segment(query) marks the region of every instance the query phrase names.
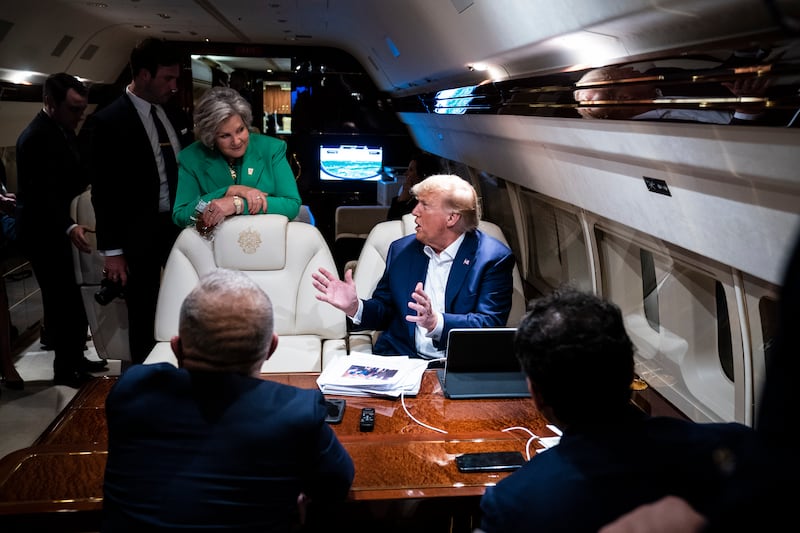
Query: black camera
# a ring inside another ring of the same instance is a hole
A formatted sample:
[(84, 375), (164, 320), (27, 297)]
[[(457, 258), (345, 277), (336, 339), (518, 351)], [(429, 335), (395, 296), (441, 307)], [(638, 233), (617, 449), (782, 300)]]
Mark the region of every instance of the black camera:
[(105, 278), (101, 280), (101, 288), (95, 293), (94, 297), (97, 303), (104, 306), (107, 305), (117, 297), (124, 298), (123, 287), (120, 282), (116, 282)]

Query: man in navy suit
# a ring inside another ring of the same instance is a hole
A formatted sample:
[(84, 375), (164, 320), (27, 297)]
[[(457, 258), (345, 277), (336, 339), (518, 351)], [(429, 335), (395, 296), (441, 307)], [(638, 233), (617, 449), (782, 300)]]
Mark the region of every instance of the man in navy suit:
[[(177, 90), (177, 81), (180, 73), (181, 55), (170, 43), (157, 39), (146, 39), (133, 50), (130, 57), (131, 81), (124, 93), (107, 106), (89, 117), (81, 132), (88, 155), (93, 205), (95, 211), (98, 249), (105, 257), (104, 265), (107, 279), (122, 286), (128, 309), (131, 358), (135, 362), (142, 362), (154, 345), (154, 319), (162, 267), (179, 232), (171, 217), (177, 183), (177, 167), (175, 159), (180, 149), (193, 141), (190, 118), (183, 112), (165, 105)], [(160, 139), (158, 125), (163, 125), (169, 139)]]
[(261, 379), (261, 367), (278, 345), (271, 300), (254, 281), (239, 271), (217, 269), (204, 276), (180, 306), (179, 334), (170, 341), (181, 368), (165, 363), (135, 365), (128, 369), (110, 391), (105, 407), (108, 424), (108, 457), (104, 479), (104, 532), (223, 530), (241, 532), (294, 531), (302, 523), (305, 509), (310, 512), (309, 519), (325, 520), (325, 509), (342, 502), (347, 496), (354, 477), (354, 462), (326, 421), (327, 409), (322, 392)]
[(514, 256), (508, 247), (477, 229), (480, 216), (476, 191), (467, 181), (455, 175), (433, 175), (413, 187), (411, 193), (419, 200), (412, 212), (417, 225), (415, 234), (398, 239), (390, 245), (385, 271), (369, 300), (358, 299), (351, 271), (346, 271), (344, 281), (323, 268), (313, 274), (313, 285), (319, 292), (317, 298), (342, 310), (361, 328), (383, 331), (374, 347), (374, 353), (388, 355), (406, 355), (428, 359), (440, 359), (445, 356), (448, 333), (452, 328), (473, 328), (500, 327), (506, 324), (511, 309)]

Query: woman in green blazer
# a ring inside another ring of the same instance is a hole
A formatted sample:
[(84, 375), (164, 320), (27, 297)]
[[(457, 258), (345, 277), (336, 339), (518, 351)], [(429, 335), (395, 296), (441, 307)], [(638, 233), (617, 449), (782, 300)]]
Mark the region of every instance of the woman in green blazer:
[(184, 227), (195, 223), (194, 215), (199, 203), (202, 211), (202, 227), (212, 228), (229, 216), (270, 213), (286, 215), (290, 220), (297, 216), (301, 202), (293, 173), (286, 158), (286, 143), (282, 140), (251, 132), (248, 126), (252, 121), (252, 111), (249, 104), (236, 90), (224, 87), (215, 87), (208, 90), (197, 104), (194, 115), (196, 141), (179, 152), (179, 172), (176, 197), (172, 217), (177, 226)]

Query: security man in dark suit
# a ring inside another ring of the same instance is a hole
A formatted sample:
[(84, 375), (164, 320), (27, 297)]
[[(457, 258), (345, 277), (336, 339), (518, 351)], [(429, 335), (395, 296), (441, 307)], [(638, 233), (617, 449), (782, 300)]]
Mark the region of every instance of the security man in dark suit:
[(43, 93), (43, 107), (20, 135), (16, 145), (19, 185), (17, 200), (17, 237), (19, 246), (32, 265), (41, 293), (49, 340), (54, 349), (54, 383), (78, 388), (92, 376), (88, 372), (105, 370), (105, 362), (87, 360), (83, 354), (88, 326), (80, 291), (75, 281), (72, 253), (73, 245), (89, 253), (89, 245), (85, 235), (87, 228), (79, 225), (70, 217), (71, 200), (86, 189), (88, 182), (82, 169), (77, 145), (76, 130), (88, 104), (88, 88), (76, 78), (66, 73), (57, 73), (46, 78)]
[(164, 106), (176, 92), (182, 57), (171, 43), (150, 37), (135, 47), (130, 56), (131, 81), (124, 93), (106, 107), (90, 116), (81, 132), (88, 155), (92, 192), (92, 203), (95, 211), (98, 249), (105, 258), (105, 277), (120, 288), (128, 306), (130, 350), (133, 362), (142, 362), (154, 345), (154, 321), (162, 267), (179, 232), (171, 220), (177, 182), (177, 153), (194, 140), (190, 118), (183, 111)]

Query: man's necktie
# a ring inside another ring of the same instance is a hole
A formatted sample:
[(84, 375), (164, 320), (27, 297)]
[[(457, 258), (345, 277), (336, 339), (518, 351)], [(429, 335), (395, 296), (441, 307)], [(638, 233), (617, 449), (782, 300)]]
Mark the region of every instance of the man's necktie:
[(158, 116), (156, 105), (151, 105), (151, 113), (158, 135), (158, 139), (169, 183), (174, 183), (177, 178), (178, 171), (176, 155), (164, 125)]

